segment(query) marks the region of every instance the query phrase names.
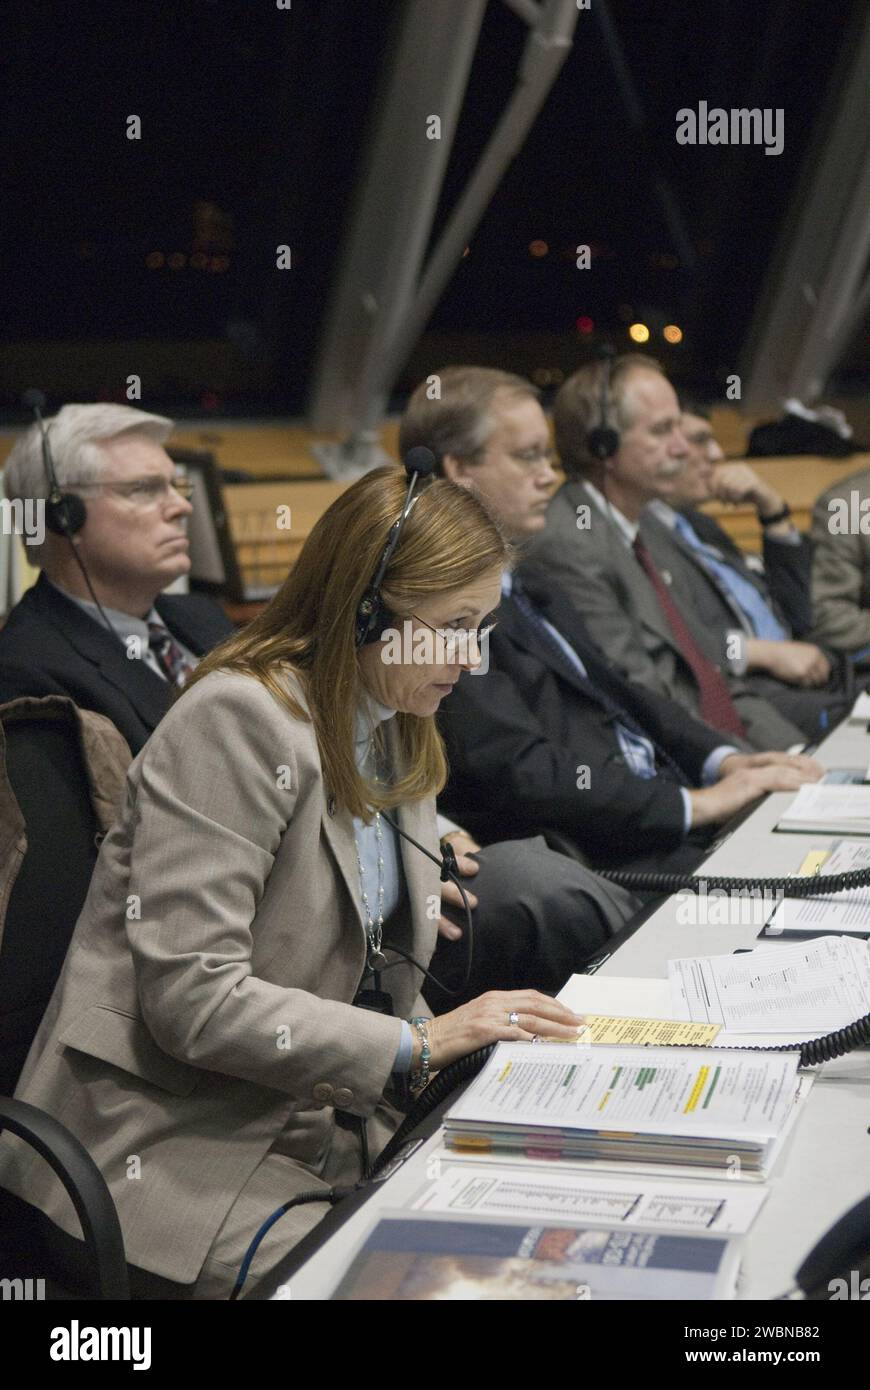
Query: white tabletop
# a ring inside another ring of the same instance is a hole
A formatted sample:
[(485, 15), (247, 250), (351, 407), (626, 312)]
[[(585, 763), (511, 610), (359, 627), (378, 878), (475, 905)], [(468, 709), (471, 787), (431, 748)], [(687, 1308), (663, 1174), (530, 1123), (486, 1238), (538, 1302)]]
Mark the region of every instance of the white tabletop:
[[(770, 1299), (792, 1287), (796, 1268), (823, 1233), (870, 1189), (870, 1052), (862, 1050), (818, 1068), (816, 1080), (795, 1129), (768, 1182), (768, 1198), (743, 1244), (738, 1297), (746, 1299)], [(677, 921), (678, 901), (673, 897), (663, 904), (602, 968), (601, 974), (665, 978), (669, 958), (724, 953), (756, 944), (758, 925), (691, 925)], [(708, 857), (698, 875), (778, 876), (795, 873), (808, 851), (843, 837), (776, 833), (773, 828), (794, 794), (773, 794)], [(436, 1134), (319, 1250), (285, 1286), (293, 1299), (327, 1298), (381, 1211), (400, 1208), (425, 1180), (428, 1157), (440, 1141)], [(816, 755), (826, 768), (867, 767), (870, 757), (870, 738), (864, 726), (842, 725), (830, 735)]]

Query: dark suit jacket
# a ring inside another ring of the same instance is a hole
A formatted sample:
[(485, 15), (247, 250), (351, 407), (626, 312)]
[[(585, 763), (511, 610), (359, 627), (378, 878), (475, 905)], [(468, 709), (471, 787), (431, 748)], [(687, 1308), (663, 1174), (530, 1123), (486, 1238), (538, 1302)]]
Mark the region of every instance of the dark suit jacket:
[(682, 508), (682, 512), (702, 541), (717, 548), (728, 562), (756, 587), (795, 639), (801, 639), (809, 632), (812, 622), (810, 591), (811, 552), (808, 537), (802, 536), (799, 544), (791, 544), (771, 539), (765, 530), (763, 534), (763, 556), (765, 572), (762, 576), (748, 565), (743, 554), (728, 534), (711, 515), (691, 508)]
[[(126, 740), (135, 756), (172, 703), (173, 689), (141, 660), (128, 659), (123, 644), (42, 576), (12, 610), (0, 634), (0, 703), (22, 696), (67, 695), (81, 708), (94, 710), (108, 717)], [(204, 595), (160, 595), (154, 605), (170, 632), (199, 657), (232, 632), (234, 627), (216, 602)]]
[[(678, 845), (684, 840), (684, 806), (676, 772), (665, 769), (649, 781), (639, 778), (624, 763), (611, 712), (604, 708), (595, 688), (623, 707), (663, 751), (678, 764), (687, 785), (699, 785), (705, 758), (727, 740), (670, 700), (629, 684), (608, 665), (568, 600), (552, 587), (533, 595), (551, 622), (576, 649), (591, 680), (573, 674), (510, 597), (502, 600), (498, 625), (489, 639), (489, 668), (485, 675), (464, 674), (438, 716), (450, 763), (450, 779), (442, 797), (443, 809), (483, 842), (527, 835), (548, 828), (567, 834), (596, 865), (617, 863)], [(588, 786), (577, 786), (581, 767), (588, 767)]]

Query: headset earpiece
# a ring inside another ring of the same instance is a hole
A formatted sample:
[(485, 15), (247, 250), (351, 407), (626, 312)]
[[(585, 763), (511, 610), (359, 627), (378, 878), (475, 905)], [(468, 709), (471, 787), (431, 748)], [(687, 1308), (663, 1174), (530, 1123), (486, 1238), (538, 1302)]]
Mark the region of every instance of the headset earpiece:
[(431, 450), (421, 445), (409, 450), (403, 462), (409, 483), (401, 515), (391, 526), (378, 568), (359, 602), (355, 618), (355, 640), (357, 648), (378, 640), (391, 623), (392, 617), (382, 599), (380, 588), (390, 560), (400, 539), (402, 529), (415, 499), (415, 490), (418, 478), (432, 476), (436, 468), (436, 459)]
[(46, 528), (52, 533), (58, 535), (72, 536), (82, 529), (87, 518), (87, 509), (84, 500), (76, 494), (62, 492), (56, 500), (49, 499), (46, 504), (45, 513)]
[(33, 412), (40, 435), (41, 450), (48, 491), (45, 512), (45, 525), (50, 532), (70, 538), (84, 527), (87, 516), (86, 503), (76, 494), (62, 492), (56, 475), (43, 414), (46, 404), (45, 394), (40, 390), (32, 388), (23, 393), (22, 404)]
[(610, 397), (611, 363), (614, 350), (608, 346), (601, 349), (601, 355), (603, 362), (601, 377), (600, 416), (600, 423), (588, 431), (586, 437), (586, 446), (589, 453), (593, 458), (606, 464), (618, 451), (620, 443), (620, 435), (610, 422)]
[(617, 431), (609, 427), (599, 426), (590, 431), (587, 436), (587, 448), (592, 457), (608, 464), (619, 448), (620, 438)]

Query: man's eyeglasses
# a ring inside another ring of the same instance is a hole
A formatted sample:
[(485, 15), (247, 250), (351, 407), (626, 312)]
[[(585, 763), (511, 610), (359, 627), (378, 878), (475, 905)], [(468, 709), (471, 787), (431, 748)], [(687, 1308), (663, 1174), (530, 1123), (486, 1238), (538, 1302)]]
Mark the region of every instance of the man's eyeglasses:
[(413, 612), (411, 616), (437, 635), (444, 644), (445, 658), (448, 662), (453, 660), (458, 650), (464, 651), (465, 655), (462, 659), (467, 659), (468, 646), (473, 642), (478, 652), (482, 651), (482, 646), (497, 623), (495, 615), (490, 613), (479, 628), (470, 628), (443, 629), (434, 626)]
[(532, 467), (540, 466), (544, 464), (553, 465), (556, 459), (556, 449), (549, 447), (544, 449), (534, 448), (516, 451), (507, 451), (509, 457), (527, 466)]
[[(543, 448), (533, 447), (522, 450), (501, 450), (506, 456), (530, 469), (538, 469), (544, 466), (552, 467), (558, 466), (557, 451), (552, 447)], [(485, 446), (475, 452), (476, 455), (484, 455), (488, 452), (489, 446)]]
[(79, 492), (100, 491), (105, 490), (129, 500), (136, 506), (146, 507), (159, 502), (164, 503), (171, 497), (179, 496), (187, 501), (191, 500), (193, 493), (193, 484), (189, 479), (179, 477), (171, 479), (156, 476), (123, 482), (100, 482), (78, 483), (74, 481), (62, 483), (64, 488)]

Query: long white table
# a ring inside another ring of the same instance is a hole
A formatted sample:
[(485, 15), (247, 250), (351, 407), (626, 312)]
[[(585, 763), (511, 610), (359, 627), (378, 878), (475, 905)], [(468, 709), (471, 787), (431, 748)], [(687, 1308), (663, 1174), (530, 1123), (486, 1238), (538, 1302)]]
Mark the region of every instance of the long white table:
[[(870, 1051), (861, 1050), (822, 1066), (794, 1131), (769, 1180), (767, 1201), (744, 1242), (738, 1298), (771, 1299), (789, 1289), (801, 1260), (836, 1219), (870, 1192)], [(725, 953), (757, 944), (758, 925), (691, 925), (677, 920), (678, 900), (668, 899), (600, 970), (605, 975), (665, 978), (667, 960), (682, 956)], [(436, 1134), (401, 1167), (284, 1285), (292, 1299), (326, 1298), (381, 1211), (401, 1207), (425, 1180), (428, 1160), (440, 1141)], [(773, 828), (791, 799), (791, 793), (771, 795), (707, 858), (698, 875), (780, 876), (795, 873), (809, 849), (824, 846), (840, 836), (776, 834)], [(863, 726), (842, 725), (827, 738), (816, 756), (826, 768), (866, 767), (870, 761), (870, 737)]]

